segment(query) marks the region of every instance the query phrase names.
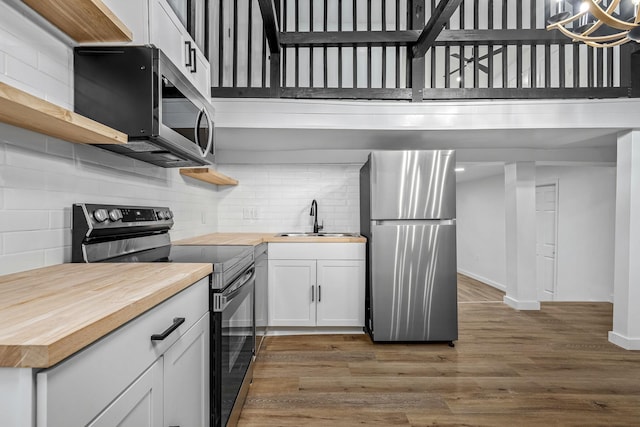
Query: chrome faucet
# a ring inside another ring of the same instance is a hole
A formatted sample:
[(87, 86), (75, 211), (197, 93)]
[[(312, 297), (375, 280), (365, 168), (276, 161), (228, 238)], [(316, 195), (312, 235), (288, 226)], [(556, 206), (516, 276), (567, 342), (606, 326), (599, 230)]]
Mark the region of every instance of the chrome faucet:
[(317, 201), (314, 199), (312, 202), (311, 207), (310, 216), (314, 216), (313, 233), (317, 233), (320, 231), (319, 230), (323, 229), (323, 225), (318, 225), (317, 216), (318, 207), (317, 205)]

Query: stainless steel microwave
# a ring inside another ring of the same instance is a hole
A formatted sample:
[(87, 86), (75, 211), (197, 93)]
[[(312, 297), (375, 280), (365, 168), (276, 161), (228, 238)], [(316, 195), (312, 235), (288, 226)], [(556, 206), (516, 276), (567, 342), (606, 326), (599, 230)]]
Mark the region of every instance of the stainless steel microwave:
[(213, 164), (215, 160), (214, 111), (210, 103), (160, 50), (150, 45), (140, 46), (83, 46), (74, 48), (74, 108), (76, 112), (127, 134), (130, 142), (119, 145), (96, 145), (101, 148), (163, 167), (201, 166)]

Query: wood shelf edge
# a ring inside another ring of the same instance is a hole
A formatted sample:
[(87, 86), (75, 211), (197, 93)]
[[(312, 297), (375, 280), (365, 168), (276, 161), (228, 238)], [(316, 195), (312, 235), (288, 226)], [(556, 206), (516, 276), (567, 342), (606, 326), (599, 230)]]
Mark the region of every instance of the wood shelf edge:
[(128, 138), (126, 134), (40, 98), (4, 83), (0, 81), (0, 121), (16, 126), (41, 133), (75, 143), (94, 144), (123, 144), (127, 142)]
[(129, 42), (133, 40), (133, 35), (130, 29), (100, 0), (69, 0), (62, 2), (56, 2), (37, 0), (21, 0), (78, 43), (105, 42)]
[(238, 185), (238, 181), (214, 170), (210, 169), (206, 167), (200, 168), (180, 168), (180, 174), (186, 176), (209, 183), (217, 185)]

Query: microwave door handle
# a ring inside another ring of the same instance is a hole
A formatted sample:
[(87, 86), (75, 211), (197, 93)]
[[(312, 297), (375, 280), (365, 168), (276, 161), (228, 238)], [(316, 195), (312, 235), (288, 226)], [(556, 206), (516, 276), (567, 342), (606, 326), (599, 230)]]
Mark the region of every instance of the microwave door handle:
[(211, 154), (215, 156), (214, 135), (214, 124), (210, 117), (209, 118), (209, 114), (205, 111), (205, 115), (206, 115), (209, 128), (208, 136), (208, 140), (207, 147), (205, 151), (205, 154), (211, 152)]
[[(196, 122), (196, 127), (198, 127), (202, 117), (204, 115), (206, 118), (209, 131), (208, 134), (208, 139), (206, 147), (203, 151), (203, 157), (205, 157), (210, 151), (212, 147), (213, 141), (213, 136), (214, 126), (212, 121), (208, 113), (205, 108), (202, 108), (198, 115), (198, 118)], [(197, 139), (198, 146), (200, 147), (199, 142), (199, 135)], [(210, 152), (215, 155), (213, 151)]]
[(203, 150), (200, 144), (199, 130), (199, 126), (202, 118), (202, 115), (206, 113), (205, 112), (204, 108), (198, 112), (194, 125), (194, 138), (196, 145), (200, 151), (200, 154), (204, 157), (206, 154), (206, 150)]

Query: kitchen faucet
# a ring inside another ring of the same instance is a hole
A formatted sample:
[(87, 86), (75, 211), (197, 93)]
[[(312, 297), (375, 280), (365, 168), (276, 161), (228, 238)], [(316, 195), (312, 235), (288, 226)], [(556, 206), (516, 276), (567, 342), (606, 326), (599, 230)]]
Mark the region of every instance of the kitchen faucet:
[(317, 233), (320, 231), (319, 230), (323, 229), (323, 225), (318, 225), (317, 216), (318, 207), (317, 205), (317, 201), (314, 199), (312, 202), (311, 207), (310, 216), (314, 216), (313, 233)]

